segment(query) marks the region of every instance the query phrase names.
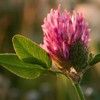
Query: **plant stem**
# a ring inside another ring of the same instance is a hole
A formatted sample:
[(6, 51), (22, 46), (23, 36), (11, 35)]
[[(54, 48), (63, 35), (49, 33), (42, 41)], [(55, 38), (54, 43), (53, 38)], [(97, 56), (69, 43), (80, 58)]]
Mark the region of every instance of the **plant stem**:
[(85, 99), (84, 95), (80, 86), (80, 84), (74, 84), (73, 82), (73, 85), (75, 89), (78, 96), (79, 100), (85, 100)]
[(68, 76), (65, 74), (61, 72), (55, 72), (57, 71), (53, 72), (52, 70), (52, 73), (61, 74), (66, 76), (71, 82), (77, 94), (79, 100), (85, 100), (85, 98), (83, 92), (79, 83), (75, 84), (73, 80)]

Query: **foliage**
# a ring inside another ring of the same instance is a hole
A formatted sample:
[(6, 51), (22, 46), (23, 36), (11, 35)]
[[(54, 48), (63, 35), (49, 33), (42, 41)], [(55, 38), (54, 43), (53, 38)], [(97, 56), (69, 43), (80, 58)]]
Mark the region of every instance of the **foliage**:
[(38, 45), (30, 40), (20, 35), (17, 35), (13, 37), (13, 44), (16, 54), (7, 53), (5, 54), (0, 54), (0, 64), (7, 69), (17, 75), (21, 77), (30, 79), (35, 78), (41, 74), (43, 72), (45, 71), (43, 70), (48, 70), (51, 66), (52, 62), (50, 57), (49, 54)]

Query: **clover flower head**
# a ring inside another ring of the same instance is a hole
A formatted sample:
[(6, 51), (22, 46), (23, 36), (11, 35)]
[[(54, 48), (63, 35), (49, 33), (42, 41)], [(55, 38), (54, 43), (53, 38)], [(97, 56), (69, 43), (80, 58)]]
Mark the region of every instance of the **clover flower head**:
[[(90, 40), (89, 36), (90, 30), (88, 26), (88, 24), (82, 14), (83, 13), (76, 13), (74, 10), (71, 14), (65, 10), (61, 13), (60, 9), (60, 5), (59, 5), (57, 10), (51, 9), (50, 13), (48, 14), (46, 18), (44, 18), (44, 25), (43, 23), (42, 27), (44, 34), (44, 44), (42, 46), (50, 55), (55, 62), (59, 63), (60, 66), (65, 67), (68, 69), (69, 67), (67, 66), (73, 66), (73, 64), (74, 60), (72, 59), (78, 59), (73, 56), (81, 56), (87, 54), (87, 48), (86, 50), (89, 40)], [(78, 55), (78, 52), (81, 52), (81, 55)], [(76, 65), (74, 64), (76, 67), (77, 65), (76, 63)], [(85, 61), (81, 62), (84, 63), (84, 62)], [(87, 61), (86, 57), (85, 58)], [(79, 60), (81, 59), (80, 57)]]

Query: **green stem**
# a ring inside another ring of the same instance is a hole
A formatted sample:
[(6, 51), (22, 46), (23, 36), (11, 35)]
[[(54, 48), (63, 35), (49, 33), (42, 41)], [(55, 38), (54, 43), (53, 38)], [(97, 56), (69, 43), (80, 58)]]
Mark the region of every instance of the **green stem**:
[(80, 84), (73, 84), (74, 87), (78, 96), (79, 100), (85, 100), (85, 99), (84, 95), (80, 86)]
[[(79, 83), (75, 84), (71, 78), (67, 76), (63, 73), (62, 72), (58, 72), (58, 74), (62, 74), (66, 76), (71, 82), (74, 87), (75, 90), (77, 94), (79, 100), (85, 100), (85, 98), (82, 90)], [(57, 72), (56, 71), (56, 73), (57, 73)]]
[[(71, 78), (65, 74), (61, 72), (57, 72), (55, 71), (53, 72), (52, 70), (52, 73), (61, 74), (66, 76), (71, 82), (77, 94), (79, 100), (85, 100), (85, 98), (82, 90), (79, 83), (75, 84)], [(50, 70), (50, 72), (51, 72), (51, 71)]]

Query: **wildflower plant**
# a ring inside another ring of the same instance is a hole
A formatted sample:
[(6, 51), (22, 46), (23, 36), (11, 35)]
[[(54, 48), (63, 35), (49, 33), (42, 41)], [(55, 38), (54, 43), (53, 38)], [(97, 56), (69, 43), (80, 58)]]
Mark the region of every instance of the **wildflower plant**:
[[(12, 40), (15, 52), (16, 53), (8, 53), (0, 54), (0, 65), (7, 69), (13, 73), (23, 78), (29, 79), (33, 79), (45, 73), (51, 73), (55, 75), (60, 74), (62, 74), (69, 78), (73, 84), (80, 100), (85, 100), (85, 99), (81, 90), (80, 86), (80, 82), (82, 79), (82, 77), (87, 69), (92, 68), (90, 67), (99, 62), (100, 62), (100, 54), (93, 56), (93, 54), (89, 53), (88, 48), (88, 44), (90, 40), (89, 33), (90, 35), (90, 30), (88, 24), (83, 16), (83, 14), (81, 13), (76, 13), (74, 10), (71, 14), (65, 10), (63, 13), (61, 13), (60, 8), (60, 6), (59, 5), (57, 10), (51, 9), (50, 13), (47, 16), (44, 20), (44, 24), (42, 26), (43, 31), (44, 35), (44, 39), (43, 44), (38, 45), (38, 44), (27, 38), (21, 35), (15, 35)], [(53, 62), (58, 69), (57, 71), (53, 70), (52, 65)]]

